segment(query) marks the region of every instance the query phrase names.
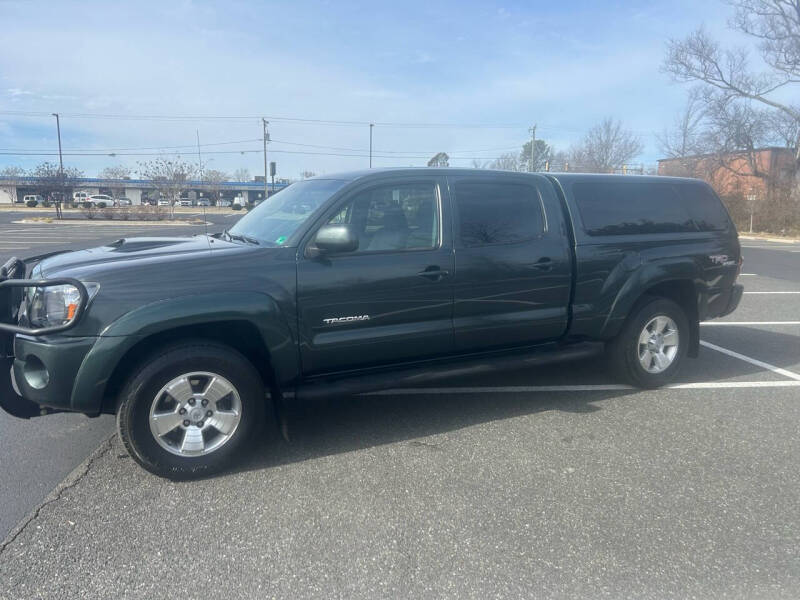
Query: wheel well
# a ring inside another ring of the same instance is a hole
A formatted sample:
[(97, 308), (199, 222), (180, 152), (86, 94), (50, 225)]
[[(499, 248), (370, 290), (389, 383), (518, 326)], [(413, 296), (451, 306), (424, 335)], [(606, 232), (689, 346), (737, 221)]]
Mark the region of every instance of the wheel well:
[(637, 305), (646, 298), (659, 297), (670, 299), (681, 307), (685, 312), (690, 327), (690, 342), (687, 354), (691, 357), (696, 357), (699, 352), (699, 326), (698, 297), (694, 283), (690, 280), (671, 280), (659, 283), (645, 290), (638, 300)]
[(141, 362), (155, 349), (171, 343), (190, 339), (195, 340), (200, 339), (213, 341), (232, 347), (249, 359), (261, 376), (266, 388), (270, 388), (274, 381), (274, 373), (271, 367), (269, 352), (255, 326), (246, 321), (220, 321), (179, 327), (163, 331), (144, 338), (135, 344), (119, 361), (107, 383), (105, 390), (102, 413), (115, 413), (119, 394), (125, 382)]

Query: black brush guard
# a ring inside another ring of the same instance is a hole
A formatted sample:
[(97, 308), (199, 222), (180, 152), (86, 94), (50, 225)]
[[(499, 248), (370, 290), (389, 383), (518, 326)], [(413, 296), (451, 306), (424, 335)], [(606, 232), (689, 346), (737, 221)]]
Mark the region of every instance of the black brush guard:
[[(62, 332), (71, 328), (79, 321), (88, 303), (88, 293), (82, 282), (71, 278), (63, 278), (44, 280), (36, 280), (24, 279), (27, 267), (26, 262), (13, 257), (0, 268), (0, 408), (13, 416), (26, 419), (54, 412), (22, 397), (14, 386), (12, 378), (12, 370), (14, 359), (14, 334), (38, 336)], [(17, 325), (18, 311), (21, 304), (25, 287), (51, 287), (57, 285), (72, 285), (79, 291), (79, 300), (74, 317), (67, 324), (50, 327), (33, 328)]]

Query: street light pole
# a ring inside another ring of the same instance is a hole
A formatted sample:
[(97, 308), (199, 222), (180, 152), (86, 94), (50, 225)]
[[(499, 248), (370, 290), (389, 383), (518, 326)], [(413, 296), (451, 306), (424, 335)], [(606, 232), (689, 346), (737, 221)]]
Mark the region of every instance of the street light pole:
[(56, 199), (57, 216), (61, 218), (60, 203), (63, 199), (64, 189), (64, 180), (63, 163), (62, 148), (60, 132), (60, 119), (58, 113), (51, 113), (56, 118), (59, 153), (59, 193), (60, 197)]
[(369, 167), (371, 170), (372, 166), (372, 160), (373, 138), (373, 132), (374, 124), (370, 123), (369, 128), (370, 126), (369, 133), (370, 131), (369, 153)]

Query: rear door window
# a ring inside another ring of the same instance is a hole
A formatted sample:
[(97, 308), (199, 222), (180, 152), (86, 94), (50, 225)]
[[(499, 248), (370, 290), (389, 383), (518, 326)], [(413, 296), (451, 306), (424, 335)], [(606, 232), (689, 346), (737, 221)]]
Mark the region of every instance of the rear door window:
[(465, 247), (474, 247), (498, 244), (514, 243), (534, 238), (543, 232), (544, 222), (540, 196), (536, 188), (525, 184), (462, 180), (457, 182), (454, 187), (458, 218), (460, 243)]

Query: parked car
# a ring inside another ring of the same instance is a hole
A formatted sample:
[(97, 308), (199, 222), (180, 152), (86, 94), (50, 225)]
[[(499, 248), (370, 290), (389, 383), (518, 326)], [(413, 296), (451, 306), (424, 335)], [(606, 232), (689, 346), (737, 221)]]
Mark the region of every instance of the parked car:
[(39, 205), (44, 204), (44, 198), (40, 195), (25, 195), (23, 198), (23, 202), (30, 207), (35, 207)]
[(222, 207), (230, 207), (232, 203), (231, 204), (231, 200), (221, 199), (217, 201), (217, 206)]
[(114, 205), (114, 199), (110, 196), (103, 194), (95, 194), (89, 196), (85, 198), (83, 202), (84, 206), (93, 206), (97, 208), (102, 208), (109, 207)]
[(132, 201), (129, 199), (125, 197), (118, 197), (120, 198), (115, 198), (113, 202), (114, 206), (121, 207), (132, 206)]
[(81, 204), (85, 202), (87, 198), (91, 195), (85, 191), (75, 191), (72, 195), (72, 202), (75, 204)]
[(170, 201), (166, 199), (159, 199), (157, 203), (158, 206), (170, 206)]
[(180, 199), (179, 202), (179, 206), (184, 207), (190, 207), (193, 205), (193, 201), (189, 199)]
[[(416, 384), (439, 377), (545, 364), (559, 360), (604, 358), (623, 380), (647, 389), (670, 383), (685, 358), (699, 355), (699, 322), (731, 313), (741, 300), (741, 253), (736, 229), (715, 192), (704, 182), (681, 178), (535, 174), (431, 168), (419, 170), (374, 170), (303, 180), (272, 196), (220, 235), (171, 238), (126, 238), (89, 252), (68, 252), (26, 263), (13, 258), (3, 267), (9, 278), (0, 292), (0, 390), (0, 406), (21, 418), (67, 410), (88, 414), (117, 413), (118, 432), (129, 453), (142, 467), (162, 476), (182, 479), (208, 474), (234, 461), (264, 421), (289, 402)], [(22, 295), (23, 277), (43, 281)]]
[(207, 207), (211, 206), (211, 202), (207, 199), (203, 198), (197, 200), (197, 206), (200, 207)]

